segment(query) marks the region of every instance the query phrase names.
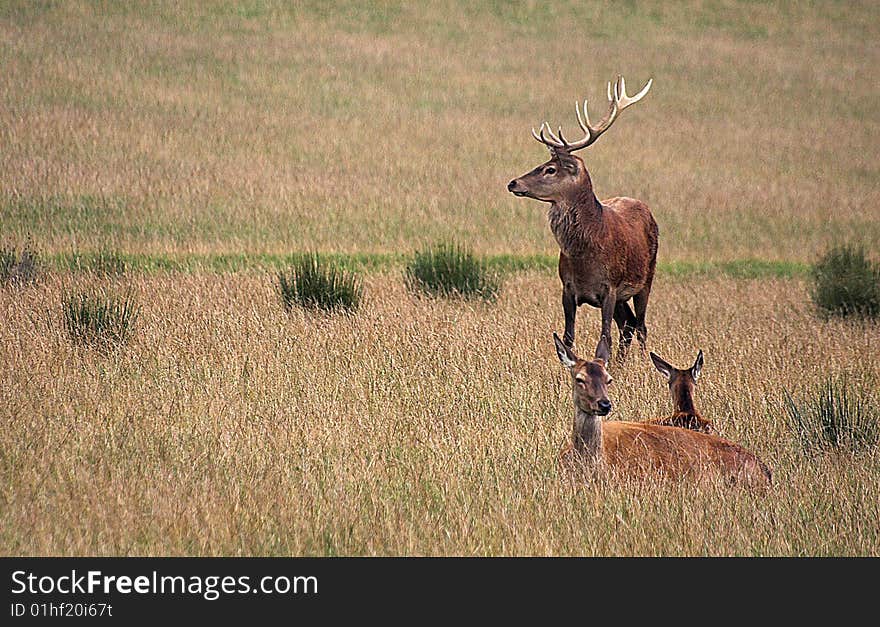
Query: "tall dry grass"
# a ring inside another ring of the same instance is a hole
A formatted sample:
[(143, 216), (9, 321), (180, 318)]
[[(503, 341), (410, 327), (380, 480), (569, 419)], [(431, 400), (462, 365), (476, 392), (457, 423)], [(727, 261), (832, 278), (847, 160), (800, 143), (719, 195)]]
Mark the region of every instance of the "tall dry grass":
[(39, 248), (53, 254), (80, 247), (154, 253), (217, 252), (285, 253), (290, 251), (407, 252), (440, 239), (466, 241), (479, 253), (554, 253), (541, 204), (508, 195), (505, 182), (545, 160), (546, 152), (528, 133), (544, 119), (576, 129), (572, 102), (589, 96), (598, 115), (606, 81), (621, 71), (634, 86), (654, 76), (652, 93), (584, 154), (600, 196), (628, 195), (644, 199), (654, 210), (661, 228), (661, 260), (756, 259), (810, 261), (831, 242), (854, 239), (874, 248), (880, 239), (878, 172), (880, 137), (880, 6), (876, 3), (742, 3), (725, 0), (678, 3), (489, 2), (375, 3), (253, 0), (203, 3), (36, 2), (11, 0), (0, 6), (0, 216), (4, 234), (22, 238), (31, 231)]
[[(780, 388), (798, 389), (834, 370), (865, 378), (880, 376), (880, 329), (868, 324), (814, 320), (802, 281), (658, 280), (649, 312), (649, 345), (673, 363), (688, 363), (700, 347), (706, 356), (696, 401), (724, 435), (752, 449), (775, 470), (775, 488), (766, 496), (710, 484), (609, 482), (575, 486), (557, 472), (556, 453), (569, 434), (572, 413), (568, 377), (555, 356), (550, 333), (561, 325), (556, 279), (549, 273), (522, 273), (509, 277), (497, 303), (417, 299), (408, 294), (401, 274), (368, 274), (364, 304), (355, 316), (327, 316), (283, 310), (270, 273), (131, 275), (122, 279), (142, 304), (137, 333), (122, 351), (111, 357), (72, 344), (64, 333), (59, 304), (65, 288), (88, 289), (104, 279), (82, 274), (51, 275), (29, 290), (0, 290), (0, 547), (9, 555), (880, 555), (880, 452), (807, 454), (787, 424)], [(639, 419), (671, 411), (664, 379), (635, 351), (626, 366), (613, 365), (614, 419)], [(579, 319), (578, 346), (592, 346), (597, 336), (598, 312), (585, 307)]]

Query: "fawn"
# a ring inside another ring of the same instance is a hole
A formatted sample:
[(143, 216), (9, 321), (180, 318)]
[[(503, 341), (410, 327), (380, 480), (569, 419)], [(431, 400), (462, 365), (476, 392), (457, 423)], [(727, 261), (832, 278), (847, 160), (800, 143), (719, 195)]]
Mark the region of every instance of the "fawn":
[(710, 421), (705, 419), (696, 407), (694, 400), (695, 385), (703, 365), (703, 354), (700, 350), (692, 367), (688, 369), (677, 369), (651, 351), (650, 356), (656, 369), (667, 378), (674, 408), (673, 414), (668, 417), (651, 419), (646, 422), (653, 424), (678, 427), (706, 433), (717, 433)]

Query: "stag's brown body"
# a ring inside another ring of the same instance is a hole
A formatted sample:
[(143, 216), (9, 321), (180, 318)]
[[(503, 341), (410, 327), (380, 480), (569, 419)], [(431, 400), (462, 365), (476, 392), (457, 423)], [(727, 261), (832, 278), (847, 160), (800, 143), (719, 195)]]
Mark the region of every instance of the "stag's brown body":
[[(626, 96), (624, 78), (618, 77), (616, 84), (608, 86), (609, 111), (596, 127), (590, 125), (585, 101), (582, 112), (577, 107), (578, 121), (585, 134), (584, 139), (569, 143), (559, 129), (558, 137), (543, 123), (539, 135), (533, 131), (534, 137), (550, 148), (551, 160), (510, 182), (507, 187), (512, 193), (551, 203), (548, 215), (550, 227), (560, 247), (559, 274), (563, 287), (563, 308), (565, 320), (564, 342), (570, 347), (574, 345), (576, 311), (578, 306), (585, 303), (602, 310), (602, 328), (595, 355), (608, 360), (611, 350), (611, 324), (612, 318), (620, 330), (620, 353), (624, 355), (635, 333), (644, 349), (647, 335), (645, 315), (656, 263), (659, 236), (657, 225), (648, 207), (641, 201), (625, 197), (611, 198), (601, 202), (595, 196), (590, 176), (582, 160), (571, 153), (593, 143), (613, 123), (620, 111), (641, 99), (651, 86), (651, 80), (635, 97)], [(632, 298), (633, 308), (627, 303)]]
[(718, 436), (681, 428), (641, 422), (604, 421), (603, 417), (612, 410), (606, 387), (612, 382), (602, 358), (589, 361), (581, 359), (554, 334), (557, 354), (572, 376), (572, 387), (575, 412), (572, 440), (560, 452), (560, 460), (566, 469), (609, 469), (623, 474), (645, 477), (654, 476), (677, 477), (720, 477), (731, 482), (752, 487), (768, 487), (772, 480), (771, 471), (760, 459), (740, 445)]
[[(565, 198), (551, 205), (548, 215), (551, 228), (560, 247), (558, 271), (563, 288), (563, 308), (566, 324), (566, 340), (573, 345), (576, 307), (585, 304), (602, 309), (603, 326), (600, 342), (605, 341), (606, 347), (595, 353), (606, 358), (610, 356), (610, 321), (614, 320), (620, 332), (620, 351), (625, 354), (634, 332), (643, 346), (647, 336), (645, 315), (656, 266), (659, 234), (658, 227), (648, 207), (641, 201), (625, 197), (616, 197), (599, 202), (593, 193), (589, 175), (584, 168), (584, 174), (574, 198)], [(632, 309), (628, 303), (631, 298), (633, 303)]]

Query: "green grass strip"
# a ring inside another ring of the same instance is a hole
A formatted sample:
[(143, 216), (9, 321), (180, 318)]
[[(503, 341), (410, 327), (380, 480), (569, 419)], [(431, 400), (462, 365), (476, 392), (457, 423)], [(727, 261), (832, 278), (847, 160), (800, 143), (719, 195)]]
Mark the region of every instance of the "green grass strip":
[[(149, 273), (164, 272), (207, 272), (228, 273), (253, 270), (277, 270), (289, 268), (303, 253), (283, 254), (250, 254), (246, 253), (224, 254), (135, 254), (117, 253), (116, 257), (124, 262), (126, 271)], [(787, 261), (769, 261), (754, 259), (742, 259), (729, 261), (684, 261), (658, 262), (658, 275), (673, 278), (706, 277), (724, 277), (748, 279), (769, 277), (776, 278), (799, 278), (807, 275), (811, 266), (807, 263)], [(400, 253), (322, 253), (323, 258), (337, 262), (343, 269), (369, 272), (403, 269), (410, 256)], [(556, 271), (557, 255), (520, 255), (504, 254), (487, 256), (486, 260), (489, 268), (505, 273), (534, 270), (543, 271)], [(42, 257), (50, 267), (57, 270), (87, 270), (91, 261), (97, 261), (101, 253), (60, 253)]]

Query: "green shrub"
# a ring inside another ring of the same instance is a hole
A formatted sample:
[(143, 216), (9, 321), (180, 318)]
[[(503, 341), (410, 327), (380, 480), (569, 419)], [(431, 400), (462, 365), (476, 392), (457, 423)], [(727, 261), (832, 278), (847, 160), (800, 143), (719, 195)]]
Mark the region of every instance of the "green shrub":
[(877, 399), (863, 386), (857, 386), (845, 377), (829, 377), (825, 382), (804, 394), (797, 403), (785, 389), (785, 403), (790, 426), (805, 449), (812, 451), (843, 448), (853, 450), (863, 449), (876, 445), (880, 437), (880, 412), (877, 405)]
[(405, 270), (405, 280), (408, 288), (414, 292), (420, 292), (434, 296), (478, 297), (488, 301), (495, 299), (500, 289), (500, 281), (496, 275), (490, 272), (485, 262), (477, 257), (468, 249), (455, 243), (441, 243), (429, 248), (417, 251)]
[(0, 283), (7, 286), (12, 285), (23, 285), (35, 281), (38, 273), (38, 255), (34, 250), (29, 239), (19, 254), (18, 248), (3, 246), (0, 250)]
[(121, 299), (101, 293), (96, 295), (83, 292), (64, 294), (62, 304), (65, 328), (73, 341), (102, 348), (113, 348), (122, 344), (130, 337), (139, 309), (130, 294)]
[(833, 316), (848, 317), (875, 318), (880, 317), (880, 265), (870, 262), (863, 248), (852, 246), (838, 246), (830, 249), (814, 266), (812, 272), (813, 285), (811, 295), (822, 316), (826, 318)]
[(295, 305), (310, 309), (319, 309), (327, 311), (355, 311), (359, 305), (363, 292), (361, 280), (357, 275), (344, 269), (336, 263), (327, 260), (314, 253), (308, 253), (295, 261), (288, 273), (280, 272), (278, 276), (278, 284), (284, 307), (289, 310)]

